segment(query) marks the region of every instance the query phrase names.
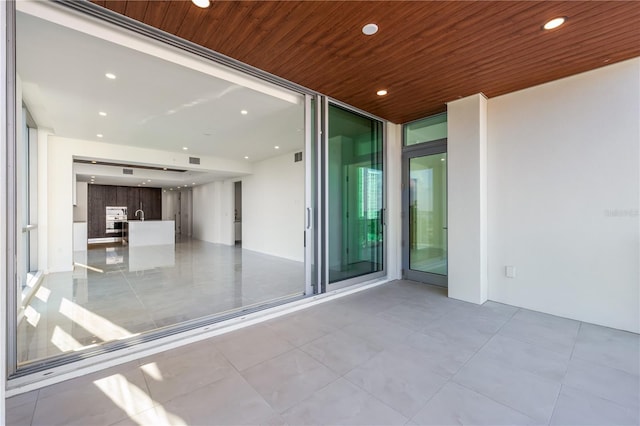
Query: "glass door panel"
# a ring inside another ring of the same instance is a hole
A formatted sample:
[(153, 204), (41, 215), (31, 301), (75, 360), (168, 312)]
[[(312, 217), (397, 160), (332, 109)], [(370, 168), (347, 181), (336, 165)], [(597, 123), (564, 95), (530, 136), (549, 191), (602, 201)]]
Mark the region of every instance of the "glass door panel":
[(447, 180), (446, 151), (433, 154), (423, 155), (414, 153), (407, 156), (405, 162), (406, 171), (405, 178), (405, 185), (408, 190), (405, 207), (406, 216), (405, 233), (405, 269), (407, 278), (439, 285), (446, 285), (447, 266)]
[(384, 235), (383, 184), (384, 180), (383, 169), (382, 123), (378, 121), (330, 104), (329, 109), (328, 167), (328, 252), (329, 284), (384, 270), (383, 269)]

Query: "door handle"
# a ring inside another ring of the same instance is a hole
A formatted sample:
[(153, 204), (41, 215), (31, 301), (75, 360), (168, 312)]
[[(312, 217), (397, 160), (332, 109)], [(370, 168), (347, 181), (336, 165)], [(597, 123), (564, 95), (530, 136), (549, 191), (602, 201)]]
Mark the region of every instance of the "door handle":
[(307, 207), (306, 210), (306, 228), (307, 230), (311, 228), (311, 208)]

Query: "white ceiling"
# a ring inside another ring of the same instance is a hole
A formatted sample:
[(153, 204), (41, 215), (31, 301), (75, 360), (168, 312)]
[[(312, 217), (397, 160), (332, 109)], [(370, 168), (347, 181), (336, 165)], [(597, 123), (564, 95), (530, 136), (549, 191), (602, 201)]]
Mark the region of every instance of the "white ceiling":
[[(195, 156), (213, 156), (238, 161), (257, 161), (285, 153), (302, 150), (304, 141), (304, 108), (302, 96), (279, 88), (272, 88), (276, 96), (216, 77), (22, 13), (17, 14), (17, 72), (22, 81), (24, 101), (38, 126), (53, 129), (57, 136), (184, 153)], [(227, 177), (214, 172), (208, 177), (199, 176), (201, 183)], [(165, 183), (167, 187), (178, 182), (168, 175)], [(115, 81), (105, 78), (107, 71), (117, 75)], [(100, 111), (107, 112), (107, 117), (99, 116)], [(240, 110), (248, 110), (248, 115), (241, 115)], [(126, 184), (139, 184), (137, 179)]]

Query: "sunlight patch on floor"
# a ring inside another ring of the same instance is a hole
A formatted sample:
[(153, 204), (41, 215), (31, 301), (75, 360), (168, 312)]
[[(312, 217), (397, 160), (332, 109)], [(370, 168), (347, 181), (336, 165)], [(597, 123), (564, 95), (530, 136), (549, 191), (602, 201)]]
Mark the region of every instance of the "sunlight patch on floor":
[(128, 381), (122, 374), (116, 374), (93, 382), (108, 398), (128, 415), (132, 420), (141, 425), (186, 425), (185, 421), (179, 417), (166, 411), (161, 405), (157, 405), (146, 393), (136, 386)]
[(134, 334), (125, 329), (73, 302), (65, 298), (61, 299), (59, 312), (79, 325), (104, 341), (109, 341), (116, 340), (133, 336)]

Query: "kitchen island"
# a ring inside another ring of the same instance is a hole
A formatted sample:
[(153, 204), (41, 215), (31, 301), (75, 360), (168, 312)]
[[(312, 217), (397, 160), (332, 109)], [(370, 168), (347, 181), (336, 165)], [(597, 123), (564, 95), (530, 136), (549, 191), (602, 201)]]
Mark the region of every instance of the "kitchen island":
[(128, 221), (126, 228), (126, 237), (129, 247), (153, 246), (160, 245), (175, 245), (175, 222), (172, 220), (163, 220), (159, 221), (153, 220), (147, 221)]

